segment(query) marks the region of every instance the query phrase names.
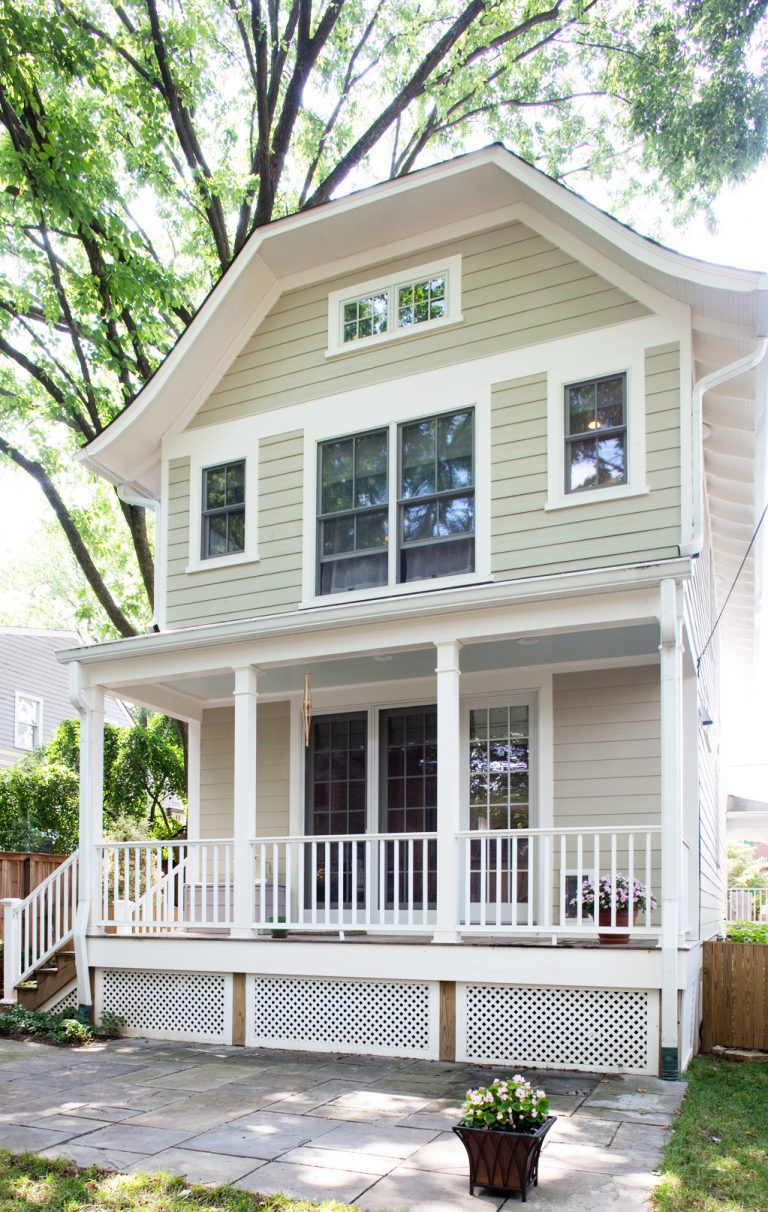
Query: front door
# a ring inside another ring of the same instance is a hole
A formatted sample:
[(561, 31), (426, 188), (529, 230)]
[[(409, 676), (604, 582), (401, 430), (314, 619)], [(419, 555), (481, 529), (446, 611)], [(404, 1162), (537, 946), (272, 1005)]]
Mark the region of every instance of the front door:
[[(312, 837), (336, 839), (366, 833), (367, 791), (367, 712), (316, 716), (312, 721), (306, 766), (306, 833)], [(365, 883), (363, 842), (317, 842), (314, 847), (307, 846), (304, 866), (307, 904), (326, 906), (334, 913), (352, 906), (354, 897), (359, 909), (365, 904)]]
[[(435, 705), (384, 710), (380, 714), (380, 828), (387, 834), (435, 832), (437, 826), (437, 709)], [(407, 909), (409, 900), (422, 911), (436, 906), (436, 841), (415, 840), (413, 844), (401, 842), (396, 855), (394, 844), (387, 845), (386, 901), (388, 909)]]

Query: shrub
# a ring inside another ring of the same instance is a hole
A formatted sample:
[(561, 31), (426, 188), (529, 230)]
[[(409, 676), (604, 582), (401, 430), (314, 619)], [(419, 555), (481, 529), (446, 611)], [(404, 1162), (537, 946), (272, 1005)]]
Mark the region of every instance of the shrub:
[(119, 1035), (125, 1021), (117, 1015), (104, 1014), (100, 1025), (93, 1026), (71, 1009), (54, 1012), (30, 1011), (20, 1005), (11, 1005), (0, 1015), (0, 1035), (19, 1037), (29, 1036), (56, 1044), (77, 1046), (90, 1043), (96, 1038), (113, 1038)]
[(768, 923), (758, 923), (747, 921), (739, 921), (726, 925), (726, 935), (729, 941), (763, 944), (768, 945)]

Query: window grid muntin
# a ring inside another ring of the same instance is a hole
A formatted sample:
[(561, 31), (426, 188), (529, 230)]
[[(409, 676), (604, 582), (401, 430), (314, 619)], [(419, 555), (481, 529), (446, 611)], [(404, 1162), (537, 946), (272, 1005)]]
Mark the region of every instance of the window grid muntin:
[[(326, 565), (375, 556), (384, 555), (384, 579), (376, 584), (386, 585), (388, 581), (388, 545), (390, 529), (389, 452), (389, 427), (380, 427), (319, 442), (317, 450), (317, 488), (316, 499), (317, 521), (317, 568), (316, 583), (318, 595), (327, 596), (344, 590), (328, 590), (323, 593), (322, 584), (322, 574)], [(352, 443), (352, 507), (333, 511), (323, 511), (323, 453), (326, 447), (348, 441)], [(383, 435), (385, 460), (385, 499), (370, 505), (355, 506), (357, 476), (357, 441), (377, 435)], [(343, 521), (346, 517), (353, 522), (353, 543), (357, 542), (357, 519), (385, 512), (385, 541), (381, 545), (357, 549), (356, 545), (350, 551), (325, 554), (324, 550), (325, 524), (331, 521)]]
[[(452, 281), (453, 276), (447, 266), (433, 272), (421, 273), (417, 277), (397, 278), (377, 288), (372, 288), (360, 295), (351, 295), (341, 299), (338, 305), (339, 348), (343, 349), (364, 342), (374, 341), (378, 338), (411, 332), (425, 324), (442, 322), (450, 318), (452, 298), (451, 293), (456, 288)], [(401, 323), (400, 292), (442, 280), (443, 286), (442, 295), (434, 294), (434, 303), (442, 305), (442, 314), (432, 315), (432, 293), (430, 288), (429, 315), (425, 319)], [(382, 327), (368, 334), (359, 335), (361, 318), (359, 305), (386, 298), (386, 310)], [(354, 326), (355, 335), (347, 335), (347, 325)], [(347, 316), (347, 308), (355, 308), (355, 316)]]
[[(397, 283), (395, 287), (397, 329), (409, 329), (423, 323), (446, 317), (448, 305), (448, 271), (440, 271), (425, 277), (420, 277), (410, 281)], [(426, 287), (426, 305), (427, 315), (421, 319), (414, 318), (406, 322), (403, 318), (403, 312), (408, 308), (415, 312), (417, 304), (415, 291), (421, 287)], [(413, 292), (410, 304), (403, 304), (403, 294), (408, 291)], [(433, 303), (439, 310), (433, 315)], [(439, 287), (433, 292), (432, 286), (439, 283)]]
[[(565, 451), (564, 488), (567, 495), (596, 491), (629, 483), (629, 463), (627, 413), (627, 375), (625, 371), (618, 374), (599, 375), (593, 378), (582, 379), (565, 385), (563, 399), (565, 415)], [(599, 384), (619, 380), (622, 385), (622, 409), (623, 425), (608, 426), (571, 432), (570, 393), (576, 389), (593, 386), (595, 390), (595, 420), (597, 411), (597, 388)], [(598, 442), (613, 437), (623, 437), (623, 453), (624, 457), (623, 478), (619, 480), (614, 479), (599, 483), (599, 471)], [(571, 487), (571, 474), (572, 470), (571, 449), (576, 443), (589, 441), (595, 444), (595, 464), (598, 482), (594, 484), (586, 484), (576, 487)]]
[[(492, 705), (479, 703), (471, 705), (469, 713), (469, 746), (468, 759), (470, 763), (469, 829), (498, 829), (526, 828), (530, 826), (531, 768), (531, 713), (528, 704), (502, 704)], [(515, 800), (512, 793), (514, 772), (509, 759), (505, 772), (506, 795), (504, 801), (491, 802), (491, 748), (494, 743), (505, 745), (509, 751), (519, 748), (525, 750), (524, 778), (526, 793), (525, 799)], [(485, 763), (483, 769), (476, 772), (484, 776), (484, 802), (475, 801), (472, 782), (472, 753), (474, 745), (484, 745)], [(504, 737), (491, 735), (493, 727), (491, 720), (492, 713), (505, 713)], [(473, 729), (473, 717), (481, 714), (485, 716), (486, 736), (476, 735)], [(491, 823), (491, 809), (503, 808), (506, 821), (497, 825)], [(518, 824), (513, 820), (515, 813), (525, 811), (525, 822)], [(484, 826), (473, 819), (476, 814), (478, 818), (483, 810), (487, 821)], [(514, 719), (515, 714), (522, 716), (523, 712), (526, 718)]]
[[(460, 542), (471, 544), (471, 569), (463, 570), (465, 574), (474, 570), (475, 558), (474, 546), (476, 514), (476, 502), (474, 472), (475, 468), (475, 407), (467, 407), (411, 419), (398, 424), (398, 482), (397, 515), (397, 582), (402, 583), (423, 578), (407, 578), (404, 574), (403, 553), (420, 548), (441, 547)], [(433, 492), (407, 497), (403, 495), (404, 464), (403, 453), (403, 433), (409, 427), (431, 422), (438, 426), (442, 419), (467, 415), (470, 419), (471, 431), (471, 476), (469, 484), (461, 488), (438, 489), (440, 460), (439, 455), (439, 435), (436, 427), (434, 449), (434, 482), (437, 489)], [(438, 523), (440, 501), (463, 498), (471, 498), (472, 528), (454, 534), (404, 540), (404, 520), (406, 508), (419, 504), (436, 503)], [(463, 575), (459, 573), (446, 575)]]
[[(391, 290), (387, 288), (373, 291), (343, 301), (340, 306), (340, 316), (342, 344), (350, 344), (382, 335), (390, 331), (390, 324), (392, 308)], [(360, 327), (370, 320), (372, 329), (370, 333), (360, 333)], [(386, 301), (383, 313), (377, 311), (375, 303), (382, 300)], [(362, 315), (362, 309), (367, 304), (371, 305), (371, 315)], [(354, 330), (354, 335), (347, 335), (348, 328)], [(354, 315), (348, 315), (349, 309), (354, 309)]]
[[(245, 537), (246, 459), (241, 459), (213, 465), (202, 469), (201, 551), (201, 559), (215, 559), (234, 554), (239, 554), (245, 551)], [(211, 507), (208, 505), (210, 482), (209, 478), (218, 472), (224, 472), (225, 481), (224, 490), (224, 505)], [(211, 532), (211, 523), (221, 519), (225, 519), (225, 545), (222, 551), (210, 551)], [(229, 484), (230, 474), (239, 469), (241, 473), (242, 483), (242, 500), (229, 501)], [(229, 545), (233, 522), (242, 519), (242, 541), (233, 546)]]

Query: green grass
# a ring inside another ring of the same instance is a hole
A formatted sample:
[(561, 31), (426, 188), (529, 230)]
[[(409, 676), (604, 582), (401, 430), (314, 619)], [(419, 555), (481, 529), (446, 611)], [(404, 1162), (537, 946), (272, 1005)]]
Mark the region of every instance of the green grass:
[(250, 1212), (307, 1212), (315, 1207), (334, 1212), (352, 1212), (350, 1206), (331, 1201), (318, 1205), (279, 1196), (258, 1197), (231, 1187), (205, 1188), (170, 1175), (108, 1174), (94, 1168), (80, 1170), (64, 1159), (47, 1159), (28, 1153), (16, 1156), (0, 1149), (0, 1212), (31, 1212), (35, 1209), (44, 1209), (48, 1212), (77, 1212), (81, 1209), (91, 1212), (132, 1212), (135, 1208), (147, 1212)]
[(661, 1171), (663, 1179), (655, 1192), (655, 1212), (765, 1212), (768, 1207), (768, 1064), (736, 1063), (702, 1056), (693, 1061), (686, 1075), (690, 1084), (680, 1114), (675, 1121), (673, 1133), (666, 1146)]

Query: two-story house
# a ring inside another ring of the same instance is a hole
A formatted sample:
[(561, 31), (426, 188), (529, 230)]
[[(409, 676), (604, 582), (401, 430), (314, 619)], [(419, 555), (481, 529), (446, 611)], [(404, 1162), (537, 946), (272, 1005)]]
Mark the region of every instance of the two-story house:
[[(86, 467), (158, 503), (158, 633), (65, 652), (82, 721), (81, 845), (67, 914), (55, 936), (74, 930), (80, 968), (79, 1002), (122, 1014), (136, 1035), (678, 1075), (696, 1046), (701, 945), (722, 923), (724, 871), (723, 789), (718, 780), (718, 646), (734, 679), (746, 687), (752, 663), (753, 581), (743, 574), (715, 635), (714, 620), (752, 535), (762, 455), (765, 278), (698, 262), (644, 239), (496, 145), (273, 223), (255, 233), (143, 392), (82, 455)], [(190, 840), (175, 846), (104, 844), (100, 835), (103, 695), (115, 693), (189, 722)], [(603, 925), (584, 885), (608, 888)], [(638, 887), (628, 922), (622, 921), (621, 883)], [(21, 972), (37, 960), (23, 936)]]

